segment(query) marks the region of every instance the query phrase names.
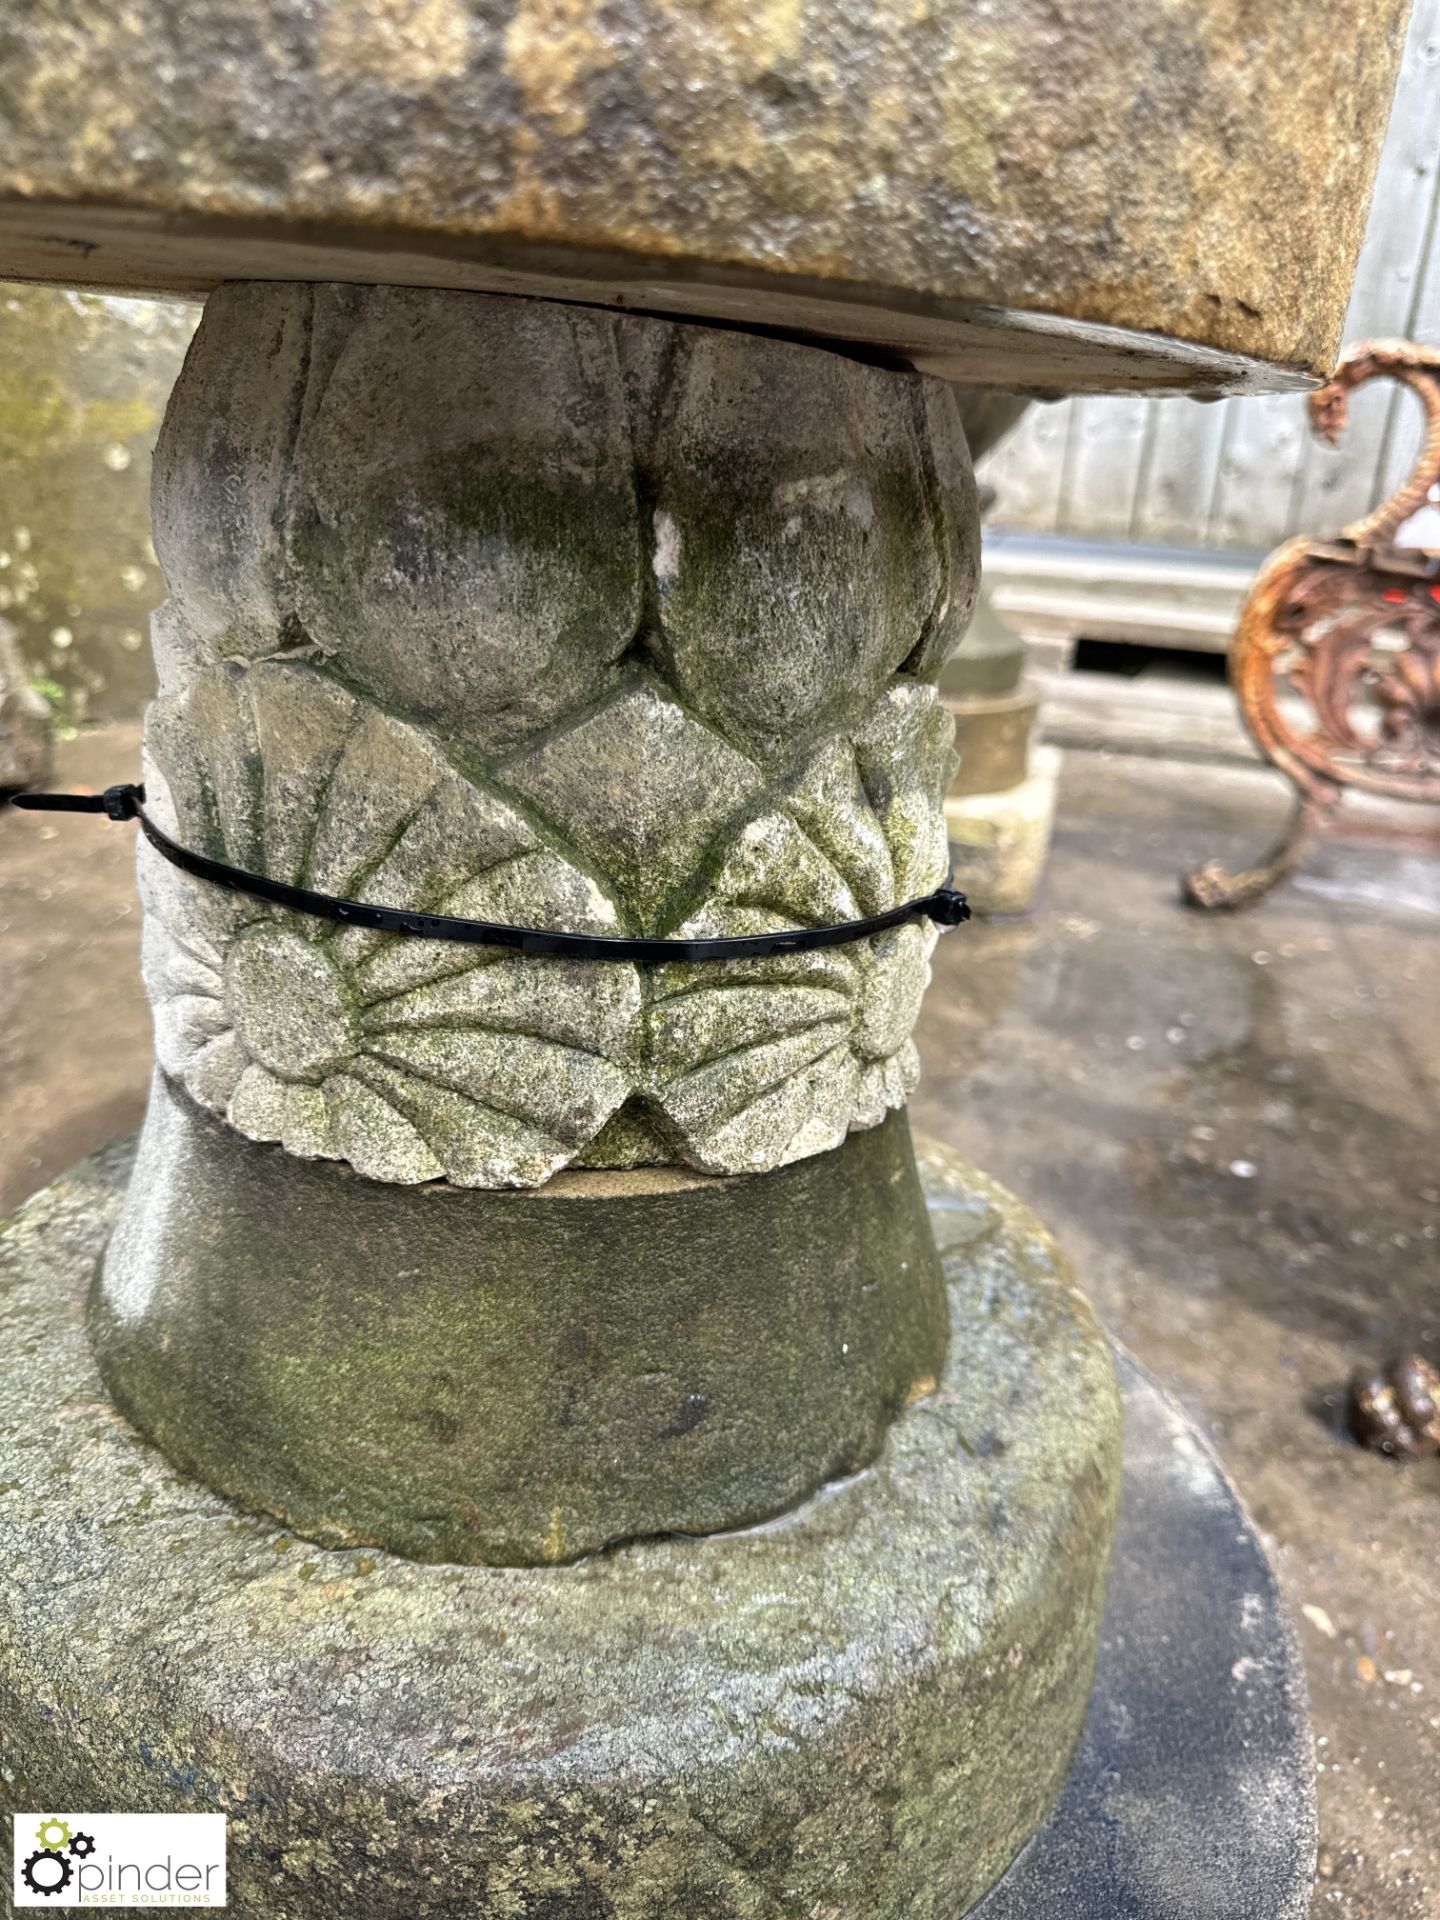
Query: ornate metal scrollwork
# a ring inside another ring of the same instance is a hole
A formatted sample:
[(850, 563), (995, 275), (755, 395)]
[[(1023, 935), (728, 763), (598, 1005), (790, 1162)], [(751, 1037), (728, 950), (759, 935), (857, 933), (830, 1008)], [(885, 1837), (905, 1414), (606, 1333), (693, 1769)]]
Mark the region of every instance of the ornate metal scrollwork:
[(1192, 905), (1234, 909), (1254, 902), (1297, 866), (1316, 834), (1335, 813), (1346, 786), (1402, 800), (1440, 801), (1440, 552), (1396, 547), (1393, 537), (1440, 480), (1440, 352), (1402, 341), (1375, 341), (1349, 349), (1331, 382), (1309, 398), (1312, 426), (1323, 439), (1335, 444), (1347, 423), (1349, 392), (1373, 378), (1397, 379), (1418, 394), (1425, 411), (1426, 435), (1419, 459), (1408, 478), (1380, 507), (1344, 528), (1334, 542), (1295, 539), (1275, 551), (1257, 577), (1230, 645), (1230, 672), (1245, 723), (1265, 756), (1289, 778), (1298, 792), (1295, 810), (1284, 837), (1263, 861), (1234, 874), (1213, 860), (1185, 876), (1182, 890)]

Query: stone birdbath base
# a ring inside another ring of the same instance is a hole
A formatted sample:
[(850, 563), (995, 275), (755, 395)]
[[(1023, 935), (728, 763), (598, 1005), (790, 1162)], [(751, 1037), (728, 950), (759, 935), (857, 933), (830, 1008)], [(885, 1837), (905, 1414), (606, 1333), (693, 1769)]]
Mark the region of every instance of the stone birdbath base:
[(542, 1880), (555, 1913), (960, 1915), (1011, 1867), (980, 1909), (986, 1920), (1218, 1920), (1239, 1910), (1285, 1920), (1303, 1915), (1314, 1854), (1312, 1763), (1298, 1665), (1269, 1568), (1249, 1522), (1196, 1431), (1131, 1362), (1122, 1366), (1127, 1433), (1121, 1518), (1094, 1694), (1073, 1766), (1070, 1745), (1089, 1689), (1098, 1564), (1085, 1594), (1056, 1584), (1048, 1569), (1111, 1489), (1099, 1466), (1117, 1443), (1093, 1319), (1035, 1216), (952, 1154), (921, 1142), (921, 1172), (947, 1282), (955, 1337), (940, 1390), (894, 1425), (879, 1461), (780, 1520), (730, 1534), (649, 1543), (553, 1568), (423, 1566), (376, 1549), (321, 1550), (191, 1482), (112, 1411), (85, 1338), (85, 1298), (132, 1168), (128, 1144), (88, 1161), (24, 1207), (0, 1241), (7, 1607), (0, 1625), (1, 1803), (228, 1813), (230, 1905), (244, 1917), (490, 1915)]

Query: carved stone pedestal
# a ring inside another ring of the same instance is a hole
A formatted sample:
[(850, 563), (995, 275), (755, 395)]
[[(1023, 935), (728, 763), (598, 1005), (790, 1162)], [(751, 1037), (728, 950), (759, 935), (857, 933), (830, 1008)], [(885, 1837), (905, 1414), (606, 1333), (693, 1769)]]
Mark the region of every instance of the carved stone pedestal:
[[(390, 1628), (366, 1635), (365, 1794), (328, 1822), (316, 1800), (349, 1765), (319, 1694), (357, 1562), (296, 1547), (312, 1578), (236, 1639), (209, 1604), (190, 1617), (209, 1696), (167, 1692), (163, 1735), (261, 1852), (323, 1843), (366, 1914), (409, 1913), (434, 1797), (450, 1809), (434, 1848), (454, 1912), (669, 1914), (661, 1888), (690, 1887), (705, 1914), (961, 1912), (997, 1878), (1055, 1800), (1087, 1708), (1118, 1486), (1118, 1405), (1108, 1350), (1039, 1226), (969, 1177), (923, 1196), (901, 1107), (917, 1071), (911, 1032), (936, 930), (924, 920), (836, 948), (714, 964), (572, 960), (362, 931), (188, 877), (145, 844), (140, 859), (159, 1070), (132, 1178), (93, 1285), (88, 1331), (112, 1403), (176, 1468), (319, 1547), (380, 1549)], [(975, 490), (952, 396), (938, 382), (789, 342), (463, 293), (270, 286), (223, 288), (209, 304), (156, 453), (156, 540), (172, 592), (156, 623), (162, 690), (147, 723), (147, 806), (180, 845), (272, 879), (388, 907), (603, 934), (726, 935), (847, 922), (925, 895), (944, 878), (951, 725), (934, 683), (967, 618), (975, 577)], [(147, 1786), (107, 1735), (81, 1742), (71, 1799), (147, 1802)], [(213, 1499), (202, 1527), (203, 1591), (248, 1580)], [(158, 1676), (141, 1656), (114, 1697), (114, 1732), (136, 1725)], [(34, 1742), (48, 1695), (21, 1672), (9, 1697)], [(241, 1809), (260, 1795), (289, 1808), (264, 1838)], [(253, 1686), (258, 1665), (298, 1719), (277, 1723)], [(287, 1878), (296, 1916), (343, 1910)], [(368, 1865), (375, 1833), (395, 1829), (391, 1863)], [(148, 1630), (116, 1597), (127, 1645)]]
[[(1118, 1483), (1119, 1421), (1110, 1355), (1040, 1223), (979, 1176), (934, 1153), (925, 1168), (953, 1331), (939, 1376), (890, 1429), (880, 1458), (760, 1528), (634, 1543), (563, 1567), (429, 1566), (380, 1551), (323, 1551), (184, 1478), (112, 1413), (83, 1336), (85, 1279), (115, 1216), (129, 1156), (92, 1163), (33, 1203), (5, 1240), (3, 1401), (32, 1443), (9, 1463), (9, 1548), (29, 1570), (0, 1628), (0, 1720), (11, 1804), (225, 1810), (231, 1817), (231, 1904), (248, 1919), (444, 1916), (763, 1916), (831, 1910), (861, 1920), (959, 1915), (999, 1876), (1058, 1794), (1087, 1707)], [(644, 1458), (703, 1445), (703, 1424), (684, 1436), (652, 1431)], [(797, 1361), (826, 1366), (826, 1343), (811, 1338)], [(39, 1341), (44, 1372), (24, 1356)]]
[[(944, 877), (951, 726), (933, 682), (964, 626), (975, 577), (974, 483), (952, 396), (940, 383), (783, 342), (533, 302), (426, 291), (268, 286), (223, 288), (210, 301), (156, 450), (156, 539), (172, 592), (157, 621), (162, 690), (147, 723), (149, 810), (181, 845), (306, 889), (402, 908), (602, 935), (725, 936), (862, 919), (930, 892)], [(647, 967), (384, 935), (285, 910), (180, 873), (146, 844), (140, 858), (160, 1072), (133, 1191), (96, 1290), (93, 1337), (116, 1402), (191, 1472), (323, 1540), (363, 1539), (434, 1560), (559, 1561), (626, 1538), (750, 1523), (867, 1464), (899, 1408), (929, 1391), (945, 1360), (942, 1289), (899, 1112), (918, 1070), (911, 1034), (936, 933), (926, 920), (826, 951)]]
[(1232, 1920), (1236, 1912), (1303, 1920), (1314, 1859), (1313, 1757), (1297, 1657), (1261, 1545), (1197, 1432), (1127, 1363), (1124, 1494), (1096, 1684), (1086, 1716), (1101, 1571), (1090, 1546), (1112, 1523), (1117, 1434), (1109, 1361), (1046, 1233), (1026, 1210), (950, 1154), (921, 1145), (921, 1172), (946, 1277), (953, 1333), (943, 1379), (892, 1427), (879, 1462), (767, 1525), (704, 1539), (642, 1542), (562, 1567), (427, 1566), (371, 1549), (323, 1550), (180, 1476), (111, 1409), (84, 1337), (84, 1291), (131, 1174), (128, 1145), (82, 1166), (30, 1203), (0, 1242), (0, 1399), (26, 1444), (8, 1446), (0, 1651), (0, 1802), (16, 1807), (226, 1811), (231, 1908), (247, 1920), (593, 1915), (655, 1920), (834, 1914), (857, 1920), (956, 1920), (1038, 1823), (1039, 1834), (979, 1910), (990, 1920)]

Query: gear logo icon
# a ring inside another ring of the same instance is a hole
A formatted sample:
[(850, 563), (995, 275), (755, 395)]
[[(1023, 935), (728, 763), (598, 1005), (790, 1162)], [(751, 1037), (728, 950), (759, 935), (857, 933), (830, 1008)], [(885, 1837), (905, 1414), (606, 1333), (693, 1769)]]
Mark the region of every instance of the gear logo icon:
[[(47, 1897), (58, 1895), (68, 1887), (73, 1876), (73, 1869), (65, 1855), (53, 1847), (42, 1847), (33, 1852), (22, 1865), (21, 1878), (31, 1892)], [(59, 1826), (65, 1823), (55, 1822), (50, 1824)]]
[(70, 1846), (71, 1840), (71, 1830), (67, 1822), (52, 1816), (42, 1819), (36, 1831), (36, 1836), (40, 1849), (47, 1851), (59, 1851)]
[(92, 1835), (82, 1832), (77, 1832), (69, 1843), (69, 1852), (72, 1857), (83, 1859), (88, 1858), (95, 1850), (96, 1843)]

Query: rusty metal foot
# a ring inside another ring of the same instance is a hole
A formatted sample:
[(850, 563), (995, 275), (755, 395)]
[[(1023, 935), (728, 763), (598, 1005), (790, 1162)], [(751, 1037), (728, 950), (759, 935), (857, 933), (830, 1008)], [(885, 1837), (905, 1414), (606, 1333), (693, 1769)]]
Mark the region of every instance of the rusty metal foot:
[(1264, 861), (1234, 873), (1213, 859), (1181, 876), (1181, 894), (1187, 905), (1207, 910), (1239, 910), (1254, 904), (1297, 868), (1337, 811), (1341, 796), (1339, 789), (1299, 793), (1286, 831)]

